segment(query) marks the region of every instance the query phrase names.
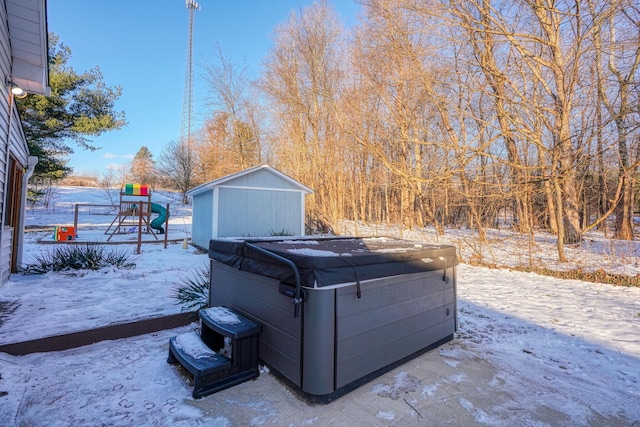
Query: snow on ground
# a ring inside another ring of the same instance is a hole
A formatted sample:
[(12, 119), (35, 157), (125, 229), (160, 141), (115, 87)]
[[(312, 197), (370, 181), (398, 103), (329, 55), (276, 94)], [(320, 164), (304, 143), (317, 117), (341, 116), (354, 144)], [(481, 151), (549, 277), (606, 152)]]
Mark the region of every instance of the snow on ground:
[[(121, 340), (105, 342), (65, 351), (17, 356), (0, 353), (0, 426), (42, 426), (151, 425), (157, 426), (312, 425), (421, 425), (572, 426), (589, 425), (640, 426), (640, 289), (560, 279), (501, 269), (490, 269), (460, 264), (457, 271), (459, 330), (454, 340), (403, 365), (328, 405), (308, 405), (296, 398), (266, 370), (255, 380), (197, 401), (191, 398), (192, 388), (176, 368), (166, 363), (169, 337), (194, 329), (197, 325)], [(207, 255), (177, 243), (166, 249), (157, 244), (144, 245), (133, 270), (107, 269), (79, 274), (51, 273), (41, 276), (13, 275), (9, 283), (0, 288), (0, 317), (0, 344), (14, 342), (140, 318), (146, 315), (179, 313), (180, 308), (170, 294), (175, 282), (208, 262)], [(489, 245), (475, 243), (472, 232), (452, 231), (438, 237), (430, 230), (397, 231), (392, 228), (358, 225), (359, 235), (388, 235), (430, 243), (454, 243), (464, 261), (475, 255), (504, 264), (529, 262), (555, 268), (601, 268), (613, 272), (637, 275), (640, 258), (637, 242), (617, 242), (591, 232), (584, 244), (567, 250), (572, 263), (559, 266), (552, 237), (540, 234), (532, 246), (525, 237), (504, 231), (492, 231)], [(27, 210), (28, 226), (68, 225), (73, 222), (73, 203), (106, 203), (103, 189), (60, 187), (50, 207)], [(163, 196), (158, 203), (171, 203), (172, 223), (188, 235), (191, 225), (190, 208)], [(49, 237), (46, 231), (26, 233), (24, 262), (51, 245), (37, 244), (38, 239)], [(80, 229), (103, 229), (112, 221), (112, 215), (83, 214)], [(355, 234), (355, 223), (344, 223), (342, 233)]]
[(559, 263), (555, 236), (545, 232), (537, 232), (534, 237), (507, 229), (487, 229), (487, 242), (478, 242), (476, 231), (465, 229), (447, 230), (445, 235), (437, 235), (434, 227), (402, 229), (394, 225), (376, 224), (372, 225), (343, 221), (338, 232), (348, 235), (377, 236), (391, 236), (434, 244), (451, 244), (457, 246), (461, 262), (482, 261), (485, 265), (535, 267), (544, 267), (558, 271), (581, 269), (587, 271), (604, 270), (609, 273), (636, 276), (640, 273), (640, 241), (624, 241), (616, 240), (594, 231), (585, 232), (584, 241), (579, 245), (566, 245), (565, 252), (569, 262)]
[[(13, 275), (9, 283), (0, 290), (0, 303), (5, 302), (5, 316), (0, 311), (0, 344), (39, 338), (151, 317), (180, 313), (181, 308), (171, 296), (176, 283), (208, 265), (208, 256), (191, 247), (184, 249), (182, 240), (177, 243), (171, 243), (166, 250), (162, 243), (143, 244), (139, 255), (135, 253), (136, 244), (108, 246), (112, 250), (129, 253), (136, 263), (136, 268), (130, 270), (107, 268), (97, 271), (75, 271), (34, 275)], [(69, 225), (73, 224), (74, 203), (93, 204), (111, 204), (103, 189), (75, 187), (56, 188), (52, 203), (49, 208), (28, 209), (26, 223), (28, 228), (39, 230), (45, 227)], [(102, 236), (115, 217), (116, 211), (102, 208), (82, 209), (78, 219), (79, 242), (85, 235)], [(152, 202), (170, 205), (169, 233), (177, 232), (180, 238), (191, 233), (191, 210), (177, 201), (158, 193), (152, 193)], [(32, 231), (26, 233), (23, 263), (33, 263), (41, 252), (53, 250), (56, 245), (37, 243), (41, 241), (53, 243), (53, 234), (49, 231)], [(136, 241), (136, 237), (115, 235), (115, 240), (123, 238)], [(44, 316), (34, 317), (34, 313), (48, 313)], [(86, 238), (87, 243), (98, 239)]]

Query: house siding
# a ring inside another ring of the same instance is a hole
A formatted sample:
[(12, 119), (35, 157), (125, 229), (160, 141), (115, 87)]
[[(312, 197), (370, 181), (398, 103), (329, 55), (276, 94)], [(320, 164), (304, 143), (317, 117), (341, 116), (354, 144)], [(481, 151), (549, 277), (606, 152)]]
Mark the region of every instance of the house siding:
[[(9, 115), (8, 110), (8, 106), (5, 101), (0, 108), (0, 169), (4, 172), (0, 174), (0, 214), (4, 212), (5, 202), (5, 188), (7, 165), (7, 139), (8, 121)], [(0, 20), (2, 24), (0, 26), (0, 65), (1, 77), (4, 82), (10, 73), (10, 50), (6, 8), (0, 6)], [(7, 100), (9, 96), (8, 89), (5, 84), (0, 84), (0, 94), (3, 100)], [(2, 265), (4, 265), (4, 257), (5, 251), (0, 248), (0, 254), (3, 258)], [(4, 240), (2, 246), (4, 249)], [(4, 224), (0, 224), (3, 228)]]
[[(20, 81), (32, 90), (44, 91), (48, 82), (48, 69), (46, 65), (47, 58), (45, 52), (29, 55), (30, 45), (24, 45), (24, 42), (39, 39), (37, 45), (46, 48), (40, 41), (46, 38), (46, 6), (44, 0), (33, 0), (11, 4), (13, 13), (10, 17), (7, 13), (9, 3), (5, 0), (0, 7), (0, 80), (0, 96), (4, 101), (0, 103), (0, 186), (0, 286), (8, 280), (12, 267), (12, 254), (18, 264), (21, 259), (22, 250), (21, 246), (24, 221), (24, 199), (26, 195), (26, 188), (21, 181), (15, 189), (22, 190), (17, 199), (13, 199), (14, 206), (7, 204), (9, 177), (10, 158), (15, 159), (17, 168), (26, 169), (29, 162), (29, 153), (21, 122), (6, 81), (9, 77), (16, 78), (15, 73), (19, 74)], [(31, 81), (28, 76), (13, 69), (15, 55), (22, 56), (23, 66), (40, 73), (41, 81)], [(14, 228), (7, 219), (12, 218)], [(13, 210), (10, 217), (7, 209)], [(13, 26), (9, 29), (9, 22), (13, 22)], [(28, 19), (20, 19), (21, 15)]]
[(3, 279), (3, 283), (7, 281), (10, 275), (11, 261), (11, 252), (13, 241), (13, 237), (14, 231), (12, 227), (7, 226), (3, 227), (2, 234), (2, 238), (0, 244), (1, 245), (0, 250), (2, 254), (0, 258), (0, 274)]
[(12, 139), (8, 138), (7, 132), (9, 131), (9, 104), (5, 101), (9, 99), (9, 92), (7, 87), (4, 83), (11, 70), (9, 36), (6, 9), (4, 6), (0, 8), (0, 20), (2, 23), (0, 26), (0, 67), (2, 82), (0, 85), (0, 95), (4, 101), (0, 107), (0, 166), (2, 173), (0, 173), (0, 266), (0, 285), (4, 283), (8, 280), (10, 274), (13, 231), (12, 227), (5, 226), (4, 222), (6, 202), (6, 191), (8, 166), (7, 162), (9, 150), (8, 140), (11, 144), (15, 143)]

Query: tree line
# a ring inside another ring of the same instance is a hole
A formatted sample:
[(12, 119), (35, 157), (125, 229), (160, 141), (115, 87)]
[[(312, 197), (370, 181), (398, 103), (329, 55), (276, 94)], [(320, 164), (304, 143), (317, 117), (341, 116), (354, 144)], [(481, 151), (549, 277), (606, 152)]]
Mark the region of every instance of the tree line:
[(207, 72), (218, 108), (199, 135), (202, 181), (265, 160), (315, 190), (307, 206), (311, 216), (335, 225), (342, 218), (365, 221), (400, 223), (408, 227), (430, 225), (442, 233), (447, 226), (473, 228), (483, 240), (487, 229), (506, 222), (525, 234), (542, 227), (557, 234), (559, 259), (566, 260), (564, 245), (579, 242), (586, 231), (612, 220), (615, 238), (633, 239), (633, 216), (637, 206), (637, 172), (640, 159), (640, 73), (640, 8), (633, 0), (475, 0), (453, 1), (397, 0), (360, 0), (361, 14), (358, 24), (346, 29), (328, 1), (322, 1), (293, 14), (274, 31), (273, 46), (257, 81), (248, 82), (242, 69), (236, 71), (221, 54)]
[(433, 225), (440, 234), (448, 227), (469, 227), (485, 240), (487, 228), (506, 225), (526, 234), (542, 228), (557, 234), (559, 260), (565, 261), (564, 245), (580, 242), (586, 230), (611, 224), (615, 238), (633, 240), (640, 155), (640, 8), (636, 0), (360, 0), (359, 22), (346, 28), (329, 1), (320, 1), (293, 13), (273, 32), (273, 43), (258, 77), (251, 79), (246, 68), (230, 62), (218, 47), (205, 69), (210, 91), (211, 113), (192, 141), (172, 141), (158, 157), (158, 177), (180, 190), (262, 163), (269, 163), (315, 191), (307, 200), (310, 218), (334, 226), (343, 218), (359, 221), (397, 223), (407, 227)]

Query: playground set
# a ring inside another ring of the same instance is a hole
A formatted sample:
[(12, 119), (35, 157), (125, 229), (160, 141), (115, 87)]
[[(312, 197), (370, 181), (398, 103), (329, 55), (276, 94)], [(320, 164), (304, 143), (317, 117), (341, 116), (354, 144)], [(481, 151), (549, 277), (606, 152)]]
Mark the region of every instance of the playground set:
[[(128, 233), (132, 230), (136, 230), (141, 234), (143, 229), (157, 239), (157, 234), (165, 234), (163, 226), (168, 220), (168, 210), (158, 204), (151, 202), (151, 193), (148, 185), (132, 184), (126, 184), (124, 188), (120, 193), (119, 211), (114, 219), (105, 232), (105, 234), (110, 234), (108, 241), (116, 234)], [(153, 212), (159, 215), (154, 219), (150, 219)]]
[[(143, 234), (152, 236), (156, 241), (160, 241), (158, 235), (164, 235), (164, 243), (166, 249), (168, 236), (169, 203), (165, 206), (151, 202), (151, 190), (148, 185), (134, 184), (126, 184), (119, 192), (120, 199), (118, 205), (75, 204), (74, 221), (74, 226), (55, 226), (52, 240), (59, 242), (75, 243), (78, 236), (78, 223), (79, 209), (89, 207), (105, 207), (118, 209), (116, 215), (103, 234), (108, 236), (105, 243), (124, 243), (121, 241), (111, 241), (117, 235), (126, 235), (137, 234), (136, 242), (138, 246), (137, 253), (139, 253)], [(152, 219), (152, 214), (158, 215)], [(126, 243), (131, 243), (130, 239)]]

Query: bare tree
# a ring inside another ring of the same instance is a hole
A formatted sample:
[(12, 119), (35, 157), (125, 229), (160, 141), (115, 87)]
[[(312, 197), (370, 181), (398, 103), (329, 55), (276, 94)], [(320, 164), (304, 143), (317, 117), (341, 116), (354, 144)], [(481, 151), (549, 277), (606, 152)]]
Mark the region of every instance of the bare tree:
[(308, 198), (308, 212), (317, 217), (335, 222), (342, 217), (343, 201), (347, 193), (348, 172), (345, 168), (346, 148), (341, 143), (334, 113), (343, 73), (342, 58), (343, 29), (328, 2), (324, 0), (303, 9), (299, 15), (292, 13), (288, 21), (277, 28), (274, 37), (274, 45), (266, 60), (260, 86), (266, 96), (268, 108), (271, 114), (272, 128), (270, 136), (273, 158), (281, 168), (306, 185), (314, 189), (314, 194)]
[[(509, 45), (501, 42), (501, 38), (493, 29), (491, 22), (493, 7), (490, 2), (454, 2), (449, 10), (455, 29), (454, 34), (462, 37), (458, 40), (465, 40), (469, 43), (461, 46), (461, 52), (468, 48), (465, 60), (478, 65), (484, 79), (492, 108), (491, 117), (484, 114), (474, 116), (487, 124), (495, 122), (499, 131), (499, 136), (506, 150), (507, 156), (502, 162), (509, 169), (505, 192), (513, 197), (515, 220), (519, 231), (530, 231), (533, 227), (532, 209), (531, 202), (533, 187), (527, 184), (529, 180), (527, 167), (521, 154), (529, 148), (518, 140), (526, 140), (518, 130), (523, 128), (524, 124), (518, 117), (518, 105), (513, 101), (518, 99), (520, 90), (517, 86), (521, 82), (516, 72), (519, 64), (513, 64), (513, 57), (509, 51)], [(483, 90), (480, 86), (474, 90)]]
[[(615, 128), (618, 158), (618, 177), (621, 187), (619, 197), (615, 201), (615, 237), (633, 241), (633, 218), (635, 199), (635, 182), (632, 175), (636, 167), (637, 156), (629, 147), (629, 140), (640, 123), (634, 117), (640, 113), (638, 106), (638, 88), (640, 84), (638, 73), (640, 66), (640, 50), (637, 45), (640, 38), (640, 10), (636, 2), (614, 2), (618, 7), (610, 9), (604, 19), (597, 20), (594, 32), (594, 51), (597, 77), (598, 97)], [(588, 2), (590, 11), (593, 15), (602, 15), (602, 7), (593, 0)]]
[[(589, 105), (585, 97), (588, 91), (583, 90), (582, 77), (590, 62), (587, 52), (593, 27), (583, 1), (559, 2), (540, 0), (525, 0), (510, 2), (483, 0), (452, 4), (455, 17), (470, 31), (469, 37), (475, 52), (475, 63), (479, 65), (490, 86), (496, 113), (496, 123), (500, 131), (500, 139), (505, 145), (513, 178), (519, 183), (520, 160), (514, 138), (519, 135), (538, 149), (541, 177), (547, 190), (547, 207), (552, 223), (557, 229), (559, 258), (565, 261), (564, 244), (580, 242), (582, 233), (581, 210), (582, 180), (580, 162), (584, 159), (583, 149), (589, 135), (584, 132), (585, 114), (591, 113), (582, 107)], [(495, 53), (499, 42), (503, 63), (497, 63)], [(504, 59), (508, 59), (516, 67), (508, 67)], [(608, 6), (603, 3), (600, 11), (606, 11)], [(524, 205), (520, 203), (520, 211), (524, 212)]]
[[(212, 120), (217, 129), (216, 136), (221, 140), (211, 141), (219, 144), (232, 155), (233, 166), (237, 171), (259, 164), (261, 160), (260, 127), (260, 120), (256, 117), (258, 109), (255, 101), (250, 97), (252, 83), (249, 78), (247, 66), (237, 67), (225, 56), (221, 48), (217, 45), (214, 62), (205, 65), (206, 79), (211, 90), (209, 103), (214, 109)], [(205, 127), (211, 127), (207, 123)]]
[[(209, 67), (215, 109), (202, 131), (196, 149), (199, 163), (192, 169), (198, 180), (210, 180), (252, 164), (258, 154), (316, 191), (308, 200), (307, 212), (334, 225), (342, 218), (393, 222), (408, 226), (431, 224), (441, 233), (446, 225), (463, 225), (476, 229), (480, 237), (502, 217), (510, 216), (519, 231), (531, 234), (535, 227), (544, 226), (557, 234), (558, 259), (566, 261), (565, 244), (580, 242), (584, 231), (599, 223), (617, 207), (618, 236), (632, 235), (631, 220), (637, 195), (637, 162), (640, 155), (638, 70), (640, 62), (638, 6), (631, 0), (465, 0), (359, 0), (363, 13), (349, 40), (327, 0), (294, 13), (274, 32), (274, 46), (266, 59), (259, 84), (260, 94), (251, 93), (245, 69), (232, 66), (219, 51), (216, 65)], [(264, 102), (264, 120), (255, 107), (257, 98)], [(593, 218), (595, 199), (607, 201)]]
[(117, 198), (119, 185), (118, 174), (115, 168), (108, 168), (100, 175), (99, 185), (104, 191), (108, 199), (110, 204), (115, 206), (118, 202)]
[(439, 225), (431, 202), (440, 183), (448, 173), (442, 173), (447, 153), (426, 142), (432, 134), (429, 130), (433, 123), (429, 118), (433, 116), (434, 109), (430, 101), (430, 88), (424, 83), (432, 80), (440, 68), (428, 60), (432, 53), (426, 40), (429, 29), (424, 27), (426, 22), (418, 20), (404, 9), (401, 2), (374, 0), (363, 2), (366, 18), (355, 32), (352, 62), (355, 74), (354, 84), (350, 89), (349, 103), (344, 108), (343, 124), (352, 138), (372, 156), (391, 172), (383, 196), (399, 209), (392, 215), (399, 221), (410, 227), (415, 223)]
[(194, 180), (195, 171), (197, 168), (197, 158), (187, 146), (186, 142), (176, 141), (172, 141), (165, 146), (159, 157), (158, 164), (158, 170), (161, 176), (169, 181), (177, 191), (181, 193), (183, 203), (188, 203), (187, 191), (200, 182)]

